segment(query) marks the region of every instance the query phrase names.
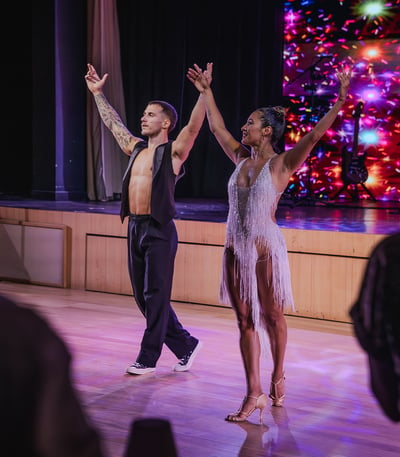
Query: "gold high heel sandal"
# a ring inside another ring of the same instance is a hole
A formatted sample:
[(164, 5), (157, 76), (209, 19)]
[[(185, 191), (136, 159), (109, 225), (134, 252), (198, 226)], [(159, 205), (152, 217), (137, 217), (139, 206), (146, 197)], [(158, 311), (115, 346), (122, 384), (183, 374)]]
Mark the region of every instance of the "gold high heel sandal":
[[(260, 424), (262, 424), (263, 418), (263, 413), (265, 408), (267, 404), (267, 396), (263, 393), (257, 397), (253, 396), (246, 396), (243, 400), (242, 405), (236, 413), (230, 414), (225, 418), (226, 421), (237, 422), (241, 422), (246, 421), (251, 414), (257, 409), (261, 410), (260, 411), (260, 415), (259, 420)], [(256, 400), (255, 406), (251, 410), (247, 411), (243, 411), (243, 407), (247, 399), (249, 398)]]
[(277, 381), (275, 382), (271, 380), (270, 392), (269, 397), (272, 401), (272, 406), (282, 407), (284, 402), (285, 393), (279, 396), (278, 393), (278, 385), (284, 382), (285, 378), (284, 373), (281, 378)]

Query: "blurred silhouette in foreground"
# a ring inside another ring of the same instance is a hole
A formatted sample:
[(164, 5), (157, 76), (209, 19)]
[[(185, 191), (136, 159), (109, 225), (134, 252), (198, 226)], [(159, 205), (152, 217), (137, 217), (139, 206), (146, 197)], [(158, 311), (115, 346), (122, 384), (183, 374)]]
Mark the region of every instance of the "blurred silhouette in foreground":
[(99, 435), (90, 422), (81, 405), (80, 400), (71, 380), (71, 356), (64, 342), (44, 319), (37, 312), (15, 302), (10, 298), (0, 295), (0, 442), (1, 457), (42, 457), (46, 456), (59, 457), (104, 457)]
[(378, 243), (372, 251), (364, 276), (358, 299), (350, 310), (350, 315), (353, 321), (355, 334), (361, 346), (367, 353), (369, 365), (370, 387), (380, 406), (387, 417), (394, 422), (400, 422), (400, 232), (388, 236)]
[(161, 418), (145, 418), (143, 419), (137, 419), (132, 422), (127, 444), (123, 457), (178, 457), (171, 425), (169, 421)]

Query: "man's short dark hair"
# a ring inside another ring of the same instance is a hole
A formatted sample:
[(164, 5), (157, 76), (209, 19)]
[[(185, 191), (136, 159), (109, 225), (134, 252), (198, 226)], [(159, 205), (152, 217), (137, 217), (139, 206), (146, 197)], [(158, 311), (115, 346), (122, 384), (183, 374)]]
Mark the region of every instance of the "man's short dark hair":
[(177, 123), (178, 117), (176, 109), (169, 103), (165, 101), (161, 100), (153, 100), (148, 102), (148, 105), (155, 104), (156, 104), (162, 107), (162, 110), (167, 116), (170, 121), (170, 128), (169, 126), (168, 133), (169, 133), (174, 129)]

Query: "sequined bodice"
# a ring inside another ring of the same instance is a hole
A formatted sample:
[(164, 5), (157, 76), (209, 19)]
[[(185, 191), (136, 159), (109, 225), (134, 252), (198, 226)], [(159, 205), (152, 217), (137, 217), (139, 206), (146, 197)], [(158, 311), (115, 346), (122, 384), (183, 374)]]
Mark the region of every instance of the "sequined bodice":
[(228, 237), (229, 241), (234, 243), (234, 240), (243, 236), (249, 237), (253, 239), (260, 237), (268, 237), (268, 233), (271, 229), (271, 224), (276, 225), (274, 216), (280, 194), (276, 191), (270, 171), (270, 159), (265, 163), (255, 181), (250, 187), (241, 187), (237, 185), (238, 174), (244, 162), (250, 159), (246, 159), (239, 163), (229, 180), (228, 185), (229, 209), (227, 225), (228, 227)]

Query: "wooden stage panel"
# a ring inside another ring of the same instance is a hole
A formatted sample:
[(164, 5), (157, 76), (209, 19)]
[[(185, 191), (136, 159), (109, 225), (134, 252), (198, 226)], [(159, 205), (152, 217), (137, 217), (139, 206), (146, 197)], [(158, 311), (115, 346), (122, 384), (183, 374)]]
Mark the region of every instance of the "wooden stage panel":
[(201, 304), (219, 305), (218, 299), (223, 250), (223, 246), (201, 244), (179, 243), (175, 266), (172, 294), (172, 300), (177, 301)]
[[(336, 321), (349, 322), (348, 311), (358, 292), (362, 275), (371, 250), (384, 235), (380, 234), (344, 232), (337, 231), (282, 228), (288, 248), (296, 310), (294, 315)], [(33, 223), (37, 225), (58, 224), (68, 228), (70, 235), (70, 289), (87, 290), (132, 295), (127, 269), (126, 236), (127, 222), (121, 223), (118, 215), (97, 213), (27, 209), (0, 206), (0, 221), (12, 220), (18, 223)], [(179, 240), (172, 294), (172, 301), (218, 306), (219, 283), (226, 226), (224, 222), (211, 222), (176, 219)]]
[(65, 288), (69, 287), (70, 268), (70, 240), (68, 227), (58, 224), (38, 223), (4, 219), (0, 221), (0, 278), (35, 284), (41, 284)]
[(372, 246), (380, 240), (384, 235), (378, 234), (351, 232), (346, 232), (326, 230), (290, 229), (284, 228), (282, 230), (284, 234), (287, 246), (289, 252), (309, 253), (330, 255), (334, 255), (342, 257), (355, 257), (364, 258), (369, 257)]
[(289, 259), (291, 270), (292, 285), (295, 302), (296, 312), (290, 314), (321, 319), (325, 319), (342, 322), (351, 322), (348, 314), (349, 308), (354, 302), (359, 291), (359, 287), (367, 260), (330, 256), (307, 254), (289, 253)]
[(132, 294), (132, 290), (129, 278), (127, 258), (127, 240), (126, 238), (97, 235), (88, 234), (86, 240), (86, 290), (112, 293), (128, 295)]

